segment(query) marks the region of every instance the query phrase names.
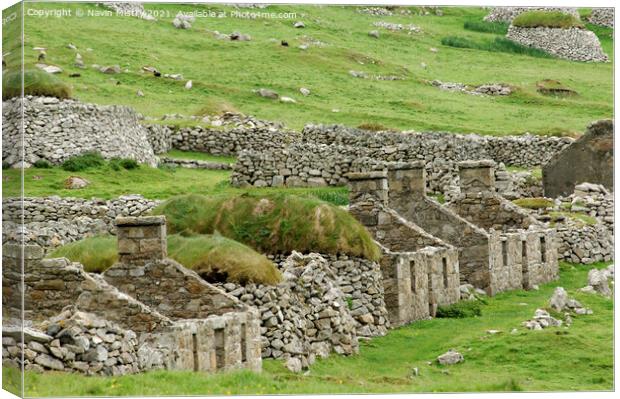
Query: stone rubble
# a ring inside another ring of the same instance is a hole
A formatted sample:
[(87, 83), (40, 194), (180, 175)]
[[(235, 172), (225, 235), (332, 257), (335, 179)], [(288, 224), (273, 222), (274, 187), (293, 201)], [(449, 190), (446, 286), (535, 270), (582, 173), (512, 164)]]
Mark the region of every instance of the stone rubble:
[(445, 353), (437, 357), (437, 360), (439, 364), (444, 365), (451, 365), (463, 362), (464, 358), (462, 354), (458, 352), (453, 349), (450, 349)]

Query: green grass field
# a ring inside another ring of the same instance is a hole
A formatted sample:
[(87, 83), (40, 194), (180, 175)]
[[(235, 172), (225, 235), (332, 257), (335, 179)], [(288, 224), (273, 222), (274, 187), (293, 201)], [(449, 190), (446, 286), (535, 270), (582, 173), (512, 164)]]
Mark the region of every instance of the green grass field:
[[(391, 128), (446, 131), (504, 135), (531, 132), (541, 134), (579, 134), (592, 120), (613, 117), (613, 63), (593, 64), (489, 51), (443, 46), (440, 41), (447, 36), (456, 36), (477, 42), (487, 42), (502, 35), (475, 31), (463, 27), (467, 21), (480, 21), (487, 12), (480, 8), (443, 8), (444, 16), (401, 15), (378, 17), (358, 13), (354, 7), (272, 6), (263, 11), (298, 13), (294, 19), (197, 18), (190, 30), (177, 30), (170, 23), (177, 11), (233, 10), (219, 5), (146, 4), (145, 8), (169, 14), (155, 23), (130, 17), (79, 17), (53, 18), (25, 17), (25, 60), (28, 65), (35, 64), (38, 54), (32, 47), (48, 47), (46, 62), (61, 66), (65, 71), (58, 77), (72, 86), (73, 95), (80, 100), (102, 104), (123, 104), (132, 106), (145, 115), (159, 117), (166, 113), (197, 114), (236, 110), (265, 119), (282, 121), (296, 130), (310, 122), (341, 123), (351, 126), (376, 123)], [(499, 98), (473, 96), (439, 90), (425, 82), (435, 79), (472, 85), (494, 82), (509, 83), (518, 89), (514, 95)], [(569, 98), (547, 97), (536, 92), (536, 82), (553, 78), (579, 94)], [(420, 26), (422, 33), (391, 32), (380, 28), (380, 39), (368, 37), (377, 20)], [(155, 77), (140, 70), (147, 65), (154, 66), (164, 73), (179, 73), (194, 82), (191, 91), (184, 90), (185, 82)], [(57, 8), (86, 11), (103, 10), (93, 4), (29, 3), (25, 6), (45, 10)], [(261, 98), (251, 91), (265, 87), (296, 99), (296, 105)], [(253, 36), (250, 42), (219, 41), (211, 32), (216, 30), (225, 34), (236, 31)], [(405, 80), (387, 81), (355, 78), (349, 75), (350, 70), (362, 71), (370, 75), (397, 75)], [(604, 49), (613, 60), (613, 41), (609, 30), (596, 28)], [(106, 65), (119, 64), (126, 72), (110, 76), (91, 68), (91, 64)], [(69, 42), (76, 45), (88, 68), (83, 70), (73, 67), (75, 51), (66, 47)], [(311, 38), (327, 44), (303, 50), (297, 47)], [(14, 50), (7, 58), (9, 69), (17, 67), (19, 51)], [(301, 87), (309, 88), (313, 94), (305, 98), (298, 92)], [(295, 29), (292, 25), (297, 20), (305, 21), (306, 29)], [(291, 46), (285, 48), (278, 43), (286, 39)], [(6, 37), (7, 50), (15, 45)], [(135, 96), (138, 89), (144, 91), (145, 97)], [(76, 71), (81, 77), (69, 78)]]
[[(156, 371), (138, 375), (118, 377), (91, 377), (53, 372), (44, 374), (26, 373), (26, 396), (117, 396), (243, 394), (321, 393), (364, 393), (495, 391), (558, 391), (613, 390), (613, 301), (600, 296), (580, 293), (576, 290), (586, 284), (588, 270), (593, 266), (561, 264), (561, 280), (543, 286), (537, 291), (516, 291), (499, 294), (482, 307), (482, 316), (462, 319), (436, 319), (418, 322), (392, 331), (387, 335), (362, 344), (358, 355), (347, 357), (334, 355), (313, 365), (307, 375), (296, 375), (285, 369), (280, 361), (266, 360), (261, 374), (244, 371), (211, 375), (201, 373)], [(551, 328), (540, 331), (529, 331), (520, 326), (521, 322), (531, 318), (536, 308), (546, 306), (555, 286), (563, 286), (574, 297), (593, 310), (593, 315), (575, 317), (573, 325), (568, 328)], [(463, 353), (466, 362), (453, 366), (427, 365), (451, 347)], [(4, 367), (3, 375), (8, 383), (18, 378), (16, 370)], [(486, 334), (490, 328), (503, 331), (495, 335)], [(413, 376), (414, 367), (419, 368), (419, 376)], [(511, 335), (513, 327), (519, 331)]]

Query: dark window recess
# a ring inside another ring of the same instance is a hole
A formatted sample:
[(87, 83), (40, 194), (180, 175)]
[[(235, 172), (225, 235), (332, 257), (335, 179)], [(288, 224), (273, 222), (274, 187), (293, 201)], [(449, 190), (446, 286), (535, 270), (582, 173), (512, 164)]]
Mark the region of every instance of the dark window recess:
[(241, 360), (244, 364), (247, 360), (247, 351), (246, 330), (246, 324), (244, 323), (245, 324), (241, 324), (241, 344), (240, 342), (241, 350)]
[(503, 265), (506, 266), (508, 265), (508, 242), (506, 241), (502, 241), (502, 253)]
[(542, 236), (540, 238), (540, 246), (541, 256), (541, 260), (543, 263), (546, 262), (546, 243), (545, 238), (546, 237)]
[(215, 329), (214, 332), (215, 347), (216, 355), (216, 368), (219, 369), (223, 368), (225, 364), (225, 353), (224, 344), (225, 342), (224, 329)]
[(413, 261), (410, 261), (410, 268), (411, 278), (410, 276), (411, 282), (411, 290), (413, 294), (416, 294), (417, 293), (416, 284), (415, 265), (415, 261), (411, 260)]
[(442, 258), (443, 266), (443, 276), (444, 288), (448, 288), (448, 271), (447, 258), (445, 257)]

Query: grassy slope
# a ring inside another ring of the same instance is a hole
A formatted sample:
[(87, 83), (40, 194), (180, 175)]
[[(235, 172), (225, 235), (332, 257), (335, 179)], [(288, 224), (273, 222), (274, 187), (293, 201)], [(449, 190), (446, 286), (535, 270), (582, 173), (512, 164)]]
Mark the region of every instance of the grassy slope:
[[(440, 46), (441, 37), (457, 35), (476, 40), (494, 38), (492, 34), (468, 31), (463, 28), (465, 20), (482, 18), (486, 11), (475, 8), (446, 8), (444, 16), (407, 16), (375, 17), (358, 13), (352, 7), (272, 6), (269, 11), (295, 11), (306, 24), (306, 29), (293, 29), (291, 20), (277, 20), (226, 18), (198, 18), (190, 30), (176, 30), (170, 22), (177, 10), (207, 9), (205, 5), (190, 6), (150, 4), (145, 8), (169, 11), (170, 17), (151, 22), (128, 17), (70, 18), (26, 18), (26, 61), (32, 63), (37, 59), (33, 46), (48, 46), (48, 61), (66, 68), (61, 78), (71, 83), (78, 98), (89, 102), (130, 105), (147, 115), (160, 116), (165, 113), (191, 114), (231, 107), (265, 119), (280, 120), (297, 129), (308, 122), (329, 122), (349, 124), (380, 123), (388, 127), (505, 134), (529, 131), (538, 133), (581, 132), (591, 120), (612, 116), (612, 64), (591, 64)], [(443, 91), (422, 82), (431, 79), (476, 84), (498, 81), (517, 85), (522, 90), (507, 98), (478, 97)], [(577, 91), (581, 96), (568, 99), (549, 98), (535, 93), (535, 83), (543, 79), (555, 79)], [(70, 41), (77, 46), (86, 64), (119, 64), (130, 71), (119, 75), (105, 75), (93, 69), (79, 70), (73, 67), (74, 52), (65, 47)], [(421, 26), (423, 33), (410, 35), (382, 30), (380, 39), (370, 38), (367, 33), (375, 22), (380, 20)], [(143, 65), (154, 65), (164, 73), (180, 73), (195, 83), (190, 93), (182, 88), (184, 83), (138, 73)], [(261, 98), (250, 92), (262, 86), (299, 100), (297, 104), (284, 104)], [(251, 42), (232, 42), (216, 40), (207, 30), (229, 33), (236, 30), (253, 36)], [(372, 75), (399, 75), (407, 77), (405, 81), (377, 81), (352, 78), (348, 70), (360, 70)], [(312, 47), (305, 52), (297, 48), (305, 34), (329, 44), (323, 48)], [(612, 58), (613, 40), (605, 38), (602, 46)], [(97, 6), (68, 4), (69, 9), (95, 10)], [(300, 87), (310, 87), (312, 95), (304, 98), (297, 92)], [(288, 40), (291, 46), (287, 48), (271, 42), (271, 38)], [(71, 72), (80, 72), (83, 77), (74, 79), (66, 77)], [(54, 8), (60, 5), (40, 3), (37, 8)], [(135, 96), (137, 88), (145, 92), (145, 97)], [(431, 46), (440, 49), (437, 53), (429, 52)]]
[[(256, 189), (239, 189), (230, 187), (229, 183), (230, 171), (205, 170), (181, 168), (153, 168), (143, 165), (139, 169), (112, 171), (106, 167), (91, 169), (79, 172), (69, 172), (57, 167), (46, 169), (29, 168), (24, 170), (25, 188), (25, 196), (34, 196), (38, 197), (56, 195), (63, 197), (96, 198), (108, 199), (128, 194), (140, 194), (151, 199), (164, 199), (177, 195), (192, 193), (203, 194), (256, 192)], [(347, 189), (343, 187), (325, 187), (316, 189), (298, 188), (261, 188), (260, 193), (287, 193), (305, 196), (311, 195), (336, 205), (343, 205), (348, 203)], [(3, 179), (2, 183), (3, 197), (16, 197), (20, 195), (20, 169), (7, 169), (2, 171)], [(71, 175), (78, 175), (90, 181), (90, 186), (77, 190), (64, 189), (63, 181)]]
[[(586, 283), (589, 266), (563, 264), (560, 281), (542, 286), (539, 291), (515, 291), (501, 294), (489, 300), (481, 317), (465, 319), (437, 319), (419, 322), (393, 331), (386, 337), (376, 338), (362, 345), (359, 355), (348, 357), (334, 356), (316, 363), (307, 376), (293, 374), (284, 369), (280, 361), (266, 360), (261, 375), (245, 371), (214, 375), (186, 372), (152, 372), (141, 375), (107, 378), (70, 375), (60, 373), (26, 374), (27, 395), (34, 396), (196, 395), (219, 394), (390, 392), (516, 391), (533, 391), (609, 390), (613, 388), (613, 303), (611, 299), (575, 292)], [(570, 329), (552, 328), (541, 331), (527, 331), (520, 327), (521, 322), (531, 317), (536, 308), (545, 306), (556, 285), (564, 286), (569, 293), (594, 311), (593, 315), (576, 317)], [(465, 363), (454, 366), (443, 367), (426, 364), (451, 347), (464, 353)], [(4, 377), (15, 377), (15, 369), (4, 369)], [(485, 333), (489, 329), (499, 329), (503, 333), (491, 336)], [(410, 377), (415, 366), (421, 371), (419, 377)], [(510, 334), (511, 328), (518, 328), (518, 334)]]

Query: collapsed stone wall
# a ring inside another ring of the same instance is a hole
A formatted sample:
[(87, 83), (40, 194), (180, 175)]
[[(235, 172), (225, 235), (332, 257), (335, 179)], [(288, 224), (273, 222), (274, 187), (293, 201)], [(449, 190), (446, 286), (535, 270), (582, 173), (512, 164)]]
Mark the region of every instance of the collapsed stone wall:
[(600, 43), (595, 33), (588, 30), (574, 27), (565, 29), (561, 28), (557, 28), (537, 27), (533, 28), (510, 26), (506, 37), (510, 40), (525, 46), (539, 49), (561, 58), (575, 61), (594, 62), (605, 62), (610, 61), (608, 57), (603, 51)]
[(591, 14), (588, 19), (589, 22), (596, 25), (605, 26), (610, 28), (614, 28), (614, 8), (593, 8)]
[(384, 301), (380, 274), (377, 264), (366, 260), (333, 255), (329, 256), (312, 253), (305, 256), (294, 251), (290, 256), (277, 260), (278, 265), (283, 274), (284, 280), (276, 286), (255, 285), (251, 283), (244, 286), (232, 283), (216, 284), (251, 307), (255, 306), (260, 314), (263, 358), (269, 357), (287, 360), (303, 369), (312, 364), (317, 357), (327, 357), (332, 351), (341, 354), (352, 354), (358, 352), (358, 336), (370, 337), (385, 334), (389, 326)]
[[(16, 98), (3, 102), (3, 128), (2, 132), (3, 152), (2, 156), (3, 162), (13, 166), (21, 166), (21, 150), (24, 149), (24, 166), (28, 167), (38, 160), (45, 160), (53, 164), (58, 164), (71, 157), (89, 151), (96, 151), (106, 158), (128, 158), (155, 166), (157, 159), (149, 143), (147, 132), (140, 123), (141, 116), (129, 107), (119, 106), (102, 106), (70, 100), (60, 100), (56, 98), (27, 96), (22, 99)], [(22, 131), (24, 144), (22, 147)]]
[(554, 12), (552, 11), (560, 12), (571, 15), (578, 19), (580, 18), (579, 14), (576, 8), (560, 7), (494, 7), (487, 16), (485, 16), (484, 20), (490, 22), (510, 22), (519, 15), (528, 11), (539, 11)]

